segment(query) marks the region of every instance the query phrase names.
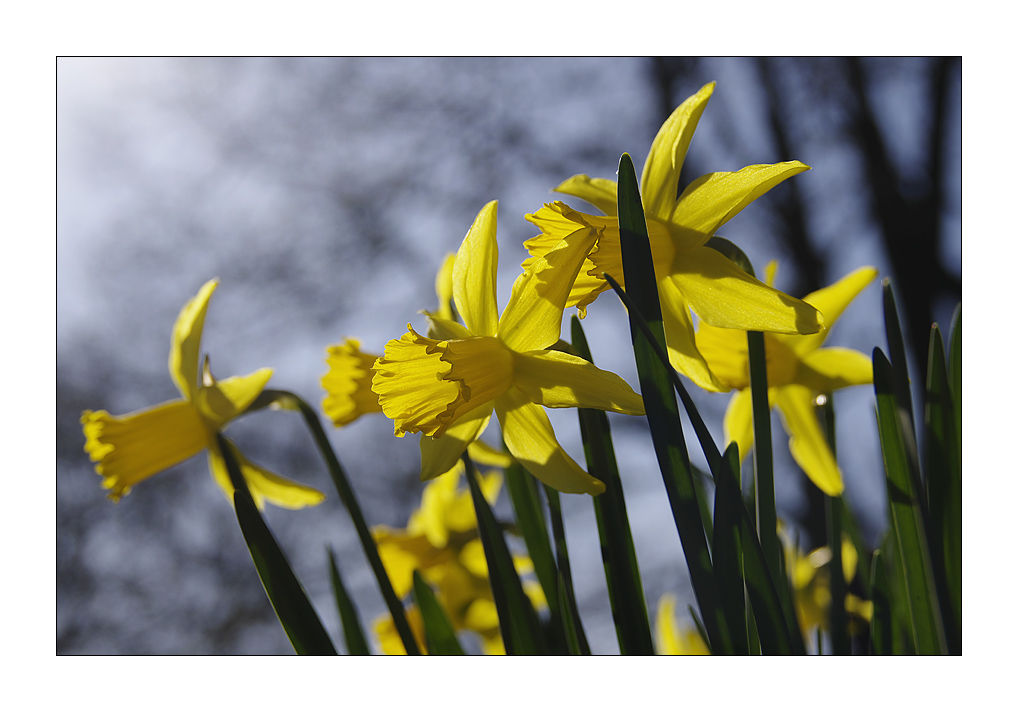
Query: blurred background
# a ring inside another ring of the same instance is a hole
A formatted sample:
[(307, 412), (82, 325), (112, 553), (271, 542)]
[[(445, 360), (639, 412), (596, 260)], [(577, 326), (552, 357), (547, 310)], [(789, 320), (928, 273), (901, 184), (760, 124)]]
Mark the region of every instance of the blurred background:
[[(504, 305), (525, 254), (521, 243), (537, 231), (522, 216), (559, 197), (549, 189), (577, 172), (613, 179), (620, 154), (629, 151), (639, 169), (660, 124), (680, 102), (710, 80), (719, 82), (691, 143), (681, 186), (704, 173), (798, 158), (813, 167), (755, 202), (719, 232), (742, 247), (756, 267), (779, 260), (778, 288), (800, 297), (865, 264), (892, 279), (912, 347), (913, 386), (921, 385), (930, 323), (947, 326), (961, 294), (961, 62), (959, 58), (571, 58), (123, 59), (58, 59), (57, 420), (57, 652), (71, 654), (281, 654), (293, 651), (263, 592), (230, 505), (210, 478), (204, 455), (151, 478), (116, 505), (107, 500), (84, 449), (79, 417), (84, 408), (122, 414), (178, 397), (166, 369), (170, 332), (179, 310), (208, 278), (221, 278), (207, 316), (203, 346), (219, 378), (272, 366), (274, 385), (321, 405), (326, 346), (351, 336), (375, 353), (436, 305), (434, 273), (488, 200), (499, 199), (500, 305)], [(328, 493), (323, 505), (296, 513), (270, 507), (265, 514), (335, 641), (342, 640), (328, 579), (326, 546), (332, 546), (366, 626), (385, 610), (352, 526), (297, 415), (265, 412), (232, 425), (229, 431), (249, 458)], [(693, 604), (682, 553), (643, 419), (610, 415), (649, 607), (668, 591)], [(403, 527), (420, 500), (417, 437), (393, 438), (391, 422), (376, 414), (330, 434), (370, 523)], [(871, 388), (859, 387), (836, 393), (838, 449), (850, 504), (871, 546), (885, 528), (883, 477)], [(590, 498), (564, 495), (563, 505), (581, 616), (595, 653), (617, 653)], [(637, 385), (625, 314), (611, 293), (594, 303), (584, 326), (596, 362)], [(821, 544), (814, 493), (789, 456), (775, 415), (778, 515), (797, 530), (805, 547)], [(827, 343), (868, 352), (885, 345), (879, 284), (875, 281), (839, 320)], [(575, 411), (549, 412), (561, 444), (584, 463)], [(728, 395), (694, 393), (718, 442)]]

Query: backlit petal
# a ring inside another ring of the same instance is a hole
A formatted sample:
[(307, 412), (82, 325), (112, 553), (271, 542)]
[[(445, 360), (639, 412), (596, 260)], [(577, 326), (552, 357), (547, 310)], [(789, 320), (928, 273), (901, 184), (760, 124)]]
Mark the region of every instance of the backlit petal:
[(592, 178), (586, 175), (580, 174), (568, 179), (552, 190), (577, 197), (596, 207), (608, 216), (615, 216), (617, 212), (617, 183), (612, 180), (601, 178)]
[(186, 399), (192, 399), (198, 387), (198, 376), (200, 352), (200, 344), (209, 300), (218, 283), (218, 279), (212, 279), (204, 284), (195, 297), (189, 300), (180, 312), (173, 329), (169, 359), (169, 368), (170, 374), (182, 396)]
[(697, 386), (710, 391), (726, 391), (729, 387), (718, 380), (712, 373), (696, 345), (693, 325), (689, 309), (681, 293), (669, 279), (660, 281), (658, 285), (669, 360), (675, 370), (691, 379)]
[(498, 323), (498, 335), (508, 348), (518, 353), (547, 348), (559, 340), (563, 313), (569, 295), (583, 263), (597, 239), (597, 233), (593, 228), (585, 227), (573, 232), (532, 263), (514, 282), (510, 300)]
[(701, 245), (723, 225), (753, 201), (786, 179), (810, 168), (797, 160), (784, 163), (752, 165), (735, 172), (720, 172), (707, 174), (695, 180), (681, 194), (669, 218), (672, 223), (702, 236)]
[(689, 145), (700, 117), (716, 86), (713, 82), (706, 85), (680, 105), (660, 128), (653, 142), (643, 168), (640, 186), (645, 213), (650, 216), (665, 220), (669, 219), (677, 197), (679, 176)]
[(453, 268), (452, 278), (454, 302), (464, 323), (472, 333), (481, 336), (492, 336), (496, 334), (499, 317), (497, 297), (498, 248), (496, 238), (498, 201), (491, 201), (482, 208), (459, 248)]
[(515, 356), (514, 385), (533, 402), (552, 408), (566, 408), (570, 407), (591, 408), (635, 415), (644, 415), (644, 409), (641, 397), (633, 391), (627, 383), (616, 374), (600, 369), (582, 358), (558, 351), (535, 351)]
[(453, 292), (453, 267), (456, 257), (455, 253), (450, 253), (445, 258), (436, 275), (435, 288), (438, 301), (437, 316), (448, 320), (454, 320), (452, 308)]
[(728, 405), (724, 418), (725, 446), (734, 441), (737, 443), (741, 462), (749, 453), (753, 444), (752, 398), (750, 389), (744, 389), (733, 394)]
[(809, 294), (803, 300), (818, 309), (824, 316), (824, 327), (816, 334), (789, 340), (789, 344), (796, 353), (802, 355), (816, 349), (822, 345), (834, 323), (848, 306), (871, 282), (878, 275), (875, 267), (862, 267), (850, 273), (831, 285)]
[(212, 430), (218, 430), (231, 420), (237, 417), (261, 394), (266, 384), (273, 374), (272, 369), (264, 368), (245, 376), (232, 377), (222, 380), (213, 380), (210, 373), (205, 383), (197, 392), (195, 402), (200, 412)]
[(85, 411), (80, 418), (86, 441), (84, 449), (95, 463), (95, 472), (103, 477), (102, 487), (110, 491), (108, 497), (115, 501), (129, 493), (133, 486), (145, 479), (192, 457), (208, 446), (210, 433), (195, 407), (185, 401), (180, 400), (168, 402), (123, 416), (111, 416), (107, 411)]
[(485, 428), (491, 416), (494, 406), (494, 402), (487, 402), (461, 418), (447, 429), (444, 434), (436, 438), (422, 435), (420, 444), (421, 460), (421, 480), (429, 480), (447, 472), (455, 466), (463, 453)]
[[(225, 439), (241, 469), (242, 474), (256, 506), (262, 511), (267, 501), (277, 506), (288, 509), (298, 509), (319, 504), (325, 499), (325, 495), (318, 490), (283, 477), (248, 460), (230, 440)], [(234, 490), (222, 455), (214, 443), (209, 449), (209, 467), (215, 481), (232, 503)]]
[(511, 388), (496, 401), (495, 408), (501, 424), (504, 439), (508, 448), (515, 458), (534, 476), (549, 486), (566, 493), (589, 493), (596, 496), (605, 490), (604, 484), (584, 471), (558, 444), (551, 424), (542, 407), (533, 403), (519, 389)]
[(796, 379), (798, 383), (810, 387), (814, 392), (829, 393), (835, 390), (856, 385), (869, 384), (873, 382), (873, 367), (871, 358), (864, 354), (851, 349), (833, 347), (817, 349), (801, 356)]
[(791, 385), (775, 390), (774, 401), (783, 418), (786, 430), (790, 435), (789, 447), (793, 457), (814, 484), (829, 496), (841, 495), (844, 488), (841, 474), (818, 420), (814, 403), (814, 393), (805, 386)]
[(378, 397), (371, 389), (371, 382), (374, 375), (372, 367), (378, 356), (360, 350), (360, 344), (357, 340), (346, 338), (343, 344), (328, 346), (326, 361), (330, 370), (321, 378), (321, 383), (326, 392), (322, 405), (323, 411), (336, 427), (345, 426), (364, 414), (382, 412)]
[(804, 302), (769, 287), (738, 268), (729, 260), (711, 248), (702, 247), (677, 253), (672, 280), (698, 317), (709, 324), (725, 328), (799, 334), (812, 334), (820, 329), (822, 316), (815, 308)]

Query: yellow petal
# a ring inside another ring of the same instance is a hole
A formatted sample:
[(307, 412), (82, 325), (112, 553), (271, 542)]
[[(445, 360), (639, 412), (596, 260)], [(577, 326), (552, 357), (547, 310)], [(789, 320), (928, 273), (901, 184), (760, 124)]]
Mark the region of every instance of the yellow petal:
[(752, 202), (772, 188), (791, 176), (809, 170), (809, 166), (798, 161), (789, 161), (784, 163), (752, 165), (735, 172), (720, 172), (707, 174), (697, 179), (684, 190), (670, 216), (670, 222), (684, 230), (699, 234), (702, 238), (700, 244), (706, 242), (718, 229)]
[(771, 288), (742, 271), (726, 258), (712, 248), (700, 247), (677, 254), (671, 279), (698, 317), (709, 324), (723, 328), (802, 334), (812, 334), (820, 329), (822, 317), (820, 313), (811, 305)]
[(80, 418), (86, 441), (84, 449), (96, 464), (95, 471), (103, 477), (102, 487), (110, 491), (108, 495), (114, 501), (125, 495), (139, 482), (168, 468), (192, 457), (209, 445), (209, 431), (196, 408), (186, 401), (179, 400), (168, 402), (123, 416), (112, 416), (106, 411), (85, 411)]
[(499, 317), (497, 302), (497, 291), (498, 248), (496, 239), (497, 201), (491, 201), (481, 210), (459, 248), (453, 268), (453, 294), (456, 308), (468, 329), (478, 336), (492, 336), (496, 334)]
[(724, 418), (725, 443), (737, 442), (741, 462), (750, 453), (753, 443), (752, 397), (750, 389), (745, 389), (735, 393), (730, 400)]
[(468, 445), (468, 453), (473, 462), (480, 465), (484, 465), (502, 468), (507, 468), (512, 464), (513, 460), (511, 456), (503, 450), (495, 448), (482, 440), (475, 440)]
[(574, 196), (586, 201), (600, 210), (608, 216), (613, 216), (617, 214), (617, 182), (602, 178), (592, 178), (586, 175), (580, 174), (569, 178), (552, 190)]
[(871, 358), (864, 354), (850, 349), (835, 347), (819, 349), (803, 354), (799, 361), (799, 367), (796, 378), (797, 382), (809, 387), (815, 392), (827, 393), (850, 386), (873, 383), (873, 367)]
[(441, 436), (433, 438), (423, 434), (420, 441), (421, 461), (420, 477), (422, 481), (429, 480), (447, 472), (455, 467), (464, 451), (473, 445), (475, 439), (483, 432), (489, 421), (494, 407), (494, 402), (490, 401), (485, 403), (462, 417), (449, 427)]
[(844, 489), (842, 476), (819, 423), (814, 404), (814, 394), (808, 387), (791, 385), (775, 390), (774, 400), (782, 415), (786, 430), (790, 436), (789, 447), (793, 457), (810, 479), (826, 494), (832, 496), (840, 496)]
[(206, 422), (212, 430), (218, 430), (245, 411), (262, 392), (266, 384), (273, 374), (272, 369), (264, 368), (248, 375), (233, 377), (219, 381), (213, 379), (206, 369), (205, 381), (196, 394), (195, 403)]
[(429, 327), (427, 331), (428, 338), (437, 340), (464, 339), (474, 336), (468, 329), (459, 323), (450, 319), (446, 319), (441, 317), (435, 313), (431, 313), (427, 311), (421, 311), (429, 320)]
[[(267, 501), (279, 507), (290, 509), (298, 509), (319, 504), (325, 499), (325, 495), (318, 490), (283, 477), (248, 460), (229, 439), (224, 439), (238, 463), (255, 505), (262, 511)], [(234, 491), (224, 459), (217, 446), (214, 442), (209, 449), (209, 464), (211, 475), (232, 503)]]
[(862, 267), (848, 274), (835, 283), (805, 296), (804, 301), (817, 308), (824, 316), (824, 326), (821, 331), (809, 337), (803, 337), (790, 341), (790, 346), (800, 355), (819, 348), (827, 337), (828, 332), (841, 314), (863, 289), (867, 287), (877, 274), (876, 267)]
[(322, 405), (324, 413), (330, 418), (336, 427), (345, 426), (365, 414), (382, 412), (378, 397), (371, 389), (371, 382), (373, 377), (372, 366), (379, 356), (360, 351), (360, 344), (357, 340), (346, 338), (343, 344), (328, 346), (326, 360), (329, 370), (321, 379), (321, 383), (326, 392)]
[(570, 407), (591, 408), (635, 415), (644, 415), (643, 401), (622, 378), (615, 374), (598, 368), (584, 359), (560, 351), (534, 351), (515, 355), (514, 385), (534, 403), (553, 408), (566, 408)]
[(568, 297), (580, 269), (597, 238), (597, 231), (585, 226), (567, 236), (529, 266), (514, 282), (510, 299), (499, 321), (498, 336), (510, 350), (521, 352), (547, 348), (559, 340), (563, 313)]
[(708, 391), (725, 391), (729, 388), (715, 377), (704, 357), (698, 349), (689, 308), (681, 293), (672, 280), (666, 279), (658, 283), (659, 293), (668, 354), (671, 364), (676, 371), (688, 377), (698, 386)]
[(169, 359), (169, 368), (170, 374), (182, 396), (186, 399), (192, 399), (198, 387), (198, 375), (200, 352), (200, 345), (209, 298), (219, 283), (216, 278), (205, 283), (194, 298), (188, 301), (179, 314), (173, 329)]
[(551, 424), (542, 407), (532, 403), (520, 390), (512, 387), (496, 400), (495, 406), (507, 447), (516, 459), (534, 476), (549, 486), (566, 493), (589, 493), (596, 496), (605, 490), (604, 484), (584, 471), (558, 444)]
[(435, 288), (438, 301), (437, 316), (447, 320), (455, 320), (452, 309), (453, 291), (453, 267), (456, 257), (455, 253), (449, 253), (444, 259), (436, 275)]
[[(387, 655), (406, 655), (406, 651), (401, 637), (390, 614), (376, 619), (373, 625), (374, 631), (382, 652)], [(420, 610), (415, 606), (409, 606), (405, 611), (407, 621), (419, 649), (423, 653), (428, 653), (425, 642), (424, 623)]]
[(412, 574), (415, 569), (422, 571), (449, 562), (454, 556), (453, 551), (446, 549), (439, 549), (432, 546), (424, 532), (413, 534), (383, 526), (376, 526), (372, 530), (380, 558), (397, 596), (402, 598), (408, 594), (412, 587)]
[[(577, 212), (561, 201), (545, 204), (537, 213), (525, 215), (526, 219), (541, 229), (541, 234), (525, 241), (524, 245), (530, 256), (520, 265), (524, 271), (528, 270), (533, 263), (559, 243), (562, 239), (584, 227), (593, 227), (599, 240), (607, 227), (617, 222), (614, 218), (601, 218)], [(609, 288), (608, 283), (600, 276), (600, 272), (590, 258), (584, 261), (572, 286), (565, 307), (577, 306), (580, 318), (586, 317), (586, 307), (603, 291)], [(616, 227), (616, 243), (618, 243), (618, 227)], [(617, 273), (610, 272), (615, 278)]]
[(676, 202), (680, 172), (691, 140), (700, 117), (716, 85), (712, 81), (682, 103), (670, 116), (659, 130), (653, 142), (643, 168), (641, 180), (641, 195), (646, 214), (667, 221)]

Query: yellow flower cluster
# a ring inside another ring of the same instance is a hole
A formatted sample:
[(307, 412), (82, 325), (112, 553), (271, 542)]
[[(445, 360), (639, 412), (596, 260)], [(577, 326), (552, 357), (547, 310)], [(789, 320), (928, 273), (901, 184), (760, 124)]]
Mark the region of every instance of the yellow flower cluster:
[[(601, 215), (581, 212), (557, 200), (524, 217), (541, 231), (523, 243), (529, 254), (501, 312), (496, 293), (499, 251), (496, 200), (482, 207), (458, 249), (444, 260), (436, 279), (437, 309), (428, 313), (424, 334), (408, 324), (406, 333), (387, 342), (379, 354), (362, 351), (356, 338), (328, 347), (322, 409), (336, 427), (345, 427), (364, 414), (381, 413), (393, 421), (396, 436), (420, 433), (421, 479), (427, 481), (421, 506), (403, 531), (376, 528), (374, 536), (397, 595), (407, 596), (416, 569), (434, 586), (456, 629), (478, 632), (487, 652), (502, 648), (470, 494), (459, 488), (458, 461), (465, 452), (481, 463), (505, 468), (511, 456), (542, 483), (565, 493), (601, 494), (606, 486), (583, 469), (560, 445), (544, 408), (586, 408), (643, 416), (643, 399), (619, 376), (558, 348), (565, 309), (575, 305), (581, 318), (608, 285), (605, 274), (624, 284), (615, 180), (575, 175), (553, 189), (591, 204)], [(707, 391), (734, 391), (725, 419), (726, 441), (736, 441), (743, 458), (753, 442), (746, 331), (765, 332), (770, 404), (778, 407), (790, 437), (790, 452), (814, 483), (829, 496), (843, 493), (843, 477), (818, 423), (814, 405), (820, 395), (873, 380), (869, 358), (853, 350), (821, 347), (836, 319), (877, 274), (873, 268), (862, 268), (801, 300), (774, 289), (774, 263), (762, 283), (708, 244), (718, 229), (771, 188), (810, 168), (797, 160), (702, 175), (680, 191), (680, 174), (694, 131), (715, 87), (711, 82), (681, 104), (658, 131), (644, 164), (640, 184), (670, 362), (676, 370)], [(199, 351), (208, 301), (218, 282), (211, 280), (182, 310), (173, 329), (169, 367), (182, 398), (125, 416), (86, 410), (81, 419), (88, 452), (111, 498), (117, 500), (139, 482), (206, 450), (212, 476), (229, 497), (232, 488), (216, 436), (255, 402), (267, 384), (272, 370), (216, 381)], [(324, 495), (251, 463), (227, 440), (256, 502), (296, 508), (320, 503)], [(665, 653), (698, 652), (705, 646), (696, 633), (682, 634), (674, 628), (671, 599), (663, 599), (659, 611), (659, 646)], [(478, 441), (495, 412), (507, 453)], [(385, 651), (403, 651), (390, 620), (381, 620), (376, 629)], [(495, 499), (502, 477), (494, 472), (483, 478), (486, 496)], [(412, 610), (408, 619), (420, 634), (420, 614)], [(819, 621), (804, 603), (800, 617)], [(791, 551), (790, 558), (799, 573), (803, 559)]]

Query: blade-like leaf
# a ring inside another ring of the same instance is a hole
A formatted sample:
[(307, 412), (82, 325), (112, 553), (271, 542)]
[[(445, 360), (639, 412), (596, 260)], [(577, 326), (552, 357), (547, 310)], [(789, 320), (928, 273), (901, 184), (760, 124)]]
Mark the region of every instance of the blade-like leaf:
[(906, 419), (902, 418), (895, 387), (896, 373), (881, 350), (875, 347), (873, 357), (875, 390), (877, 399), (879, 430), (886, 473), (886, 486), (890, 509), (890, 521), (895, 542), (897, 559), (903, 580), (912, 638), (917, 653), (926, 654), (943, 653), (945, 648), (931, 572), (930, 557), (927, 548), (923, 521), (921, 495), (915, 486), (917, 479), (911, 472), (914, 465), (908, 453), (909, 446), (901, 431)]
[[(784, 576), (775, 579), (766, 563), (756, 528), (756, 521), (740, 496), (731, 506), (737, 509), (742, 522), (741, 538), (744, 561), (748, 558), (760, 558), (753, 568), (745, 568), (748, 590), (750, 576), (755, 577), (751, 600), (756, 602), (755, 606), (762, 607), (761, 615), (775, 619), (766, 626), (768, 631), (781, 632), (785, 644), (764, 643), (761, 648), (766, 651), (774, 651), (789, 647), (795, 655), (805, 653), (804, 644), (797, 625), (788, 579)], [(655, 356), (666, 369), (672, 384), (682, 400), (713, 474), (719, 474), (725, 466), (705, 424), (677, 373), (669, 364), (667, 353), (653, 335), (649, 326), (628, 296), (609, 274), (604, 277), (626, 306), (632, 322), (645, 334)], [(752, 646), (751, 651), (759, 650)], [(766, 629), (762, 625), (760, 632)]]
[(330, 546), (328, 553), (332, 585), (343, 629), (348, 655), (370, 655), (370, 650), (356, 608), (343, 583), (332, 548)]
[(477, 481), (478, 475), (470, 458), (464, 452), (462, 459), (466, 468), (466, 475), (478, 521), (479, 536), (482, 542), (488, 566), (491, 585), (498, 614), (500, 628), (507, 655), (531, 655), (548, 653), (536, 614), (524, 592), (500, 527)]
[(378, 553), (375, 541), (366, 523), (359, 504), (347, 477), (334, 452), (316, 413), (304, 400), (290, 392), (279, 390), (265, 390), (250, 408), (255, 409), (271, 405), (289, 410), (299, 410), (325, 462), (341, 500), (350, 515), (367, 559), (375, 576), (396, 628), (407, 653), (412, 655), (420, 653), (406, 617), (402, 603), (396, 595)]
[(728, 466), (722, 468), (715, 482), (714, 520), (712, 550), (714, 572), (719, 592), (732, 635), (733, 650), (738, 654), (749, 654), (747, 633), (746, 628), (742, 546), (740, 541), (741, 523), (738, 510), (730, 504), (741, 497), (734, 473), (738, 471), (739, 464), (738, 449), (735, 443), (730, 443), (724, 457)]
[[(610, 426), (605, 412), (592, 409), (578, 409), (582, 439), (589, 473), (603, 482), (606, 487), (605, 492), (593, 500), (610, 603), (621, 654), (650, 655), (654, 653), (653, 644), (640, 570), (638, 566), (621, 483), (611, 437)], [(579, 356), (594, 363), (579, 320), (574, 316), (571, 321), (571, 337), (574, 348)]]
[(322, 655), (335, 655), (336, 651), (315, 610), (285, 556), (254, 503), (231, 447), (221, 434), (217, 433), (216, 438), (234, 488), (234, 505), (240, 527), (267, 596), (295, 650), (299, 654)]
[(549, 505), (549, 510), (556, 547), (559, 598), (566, 606), (562, 607), (563, 631), (570, 648), (576, 647), (576, 653), (590, 655), (590, 648), (577, 609), (560, 502), (558, 491), (546, 485), (544, 488)]
[(925, 446), (926, 478), (929, 516), (929, 546), (932, 557), (933, 571), (950, 653), (961, 654), (962, 512), (961, 457), (957, 451), (959, 442), (955, 408), (944, 357), (940, 332), (936, 324), (932, 328), (927, 372), (928, 376), (925, 407)]
[[(535, 478), (514, 460), (512, 464), (505, 469), (505, 483), (516, 517), (517, 525), (523, 538), (534, 567), (536, 577), (544, 592), (549, 605), (553, 628), (562, 629), (561, 614), (559, 607), (559, 595), (557, 589), (556, 564), (551, 548), (547, 526)], [(561, 643), (565, 645), (565, 639)]]
[(747, 335), (751, 387), (753, 424), (754, 478), (756, 501), (756, 520), (761, 543), (770, 571), (777, 582), (781, 575), (781, 548), (777, 533), (777, 509), (776, 505), (767, 374), (764, 337), (762, 332), (750, 331)]
[(424, 580), (418, 571), (414, 569), (413, 576), (413, 588), (414, 598), (421, 613), (424, 626), (426, 643), (429, 654), (434, 655), (463, 655), (464, 653), (456, 636), (455, 631), (445, 611), (436, 598), (431, 588)]
[[(690, 574), (692, 584), (708, 635), (711, 651), (718, 653), (731, 653), (732, 644), (714, 579), (709, 552), (692, 477), (675, 395), (667, 370), (657, 358), (647, 336), (637, 325), (631, 312), (630, 328), (641, 391), (657, 457)], [(619, 162), (617, 203), (624, 277), (631, 290), (630, 297), (650, 327), (654, 339), (664, 345), (665, 336), (647, 228), (632, 161), (625, 152)]]
[(870, 578), (873, 608), (869, 637), (870, 653), (878, 655), (889, 655), (893, 653), (893, 613), (891, 599), (891, 592), (886, 571), (887, 564), (884, 552), (880, 551), (875, 551), (872, 561)]

